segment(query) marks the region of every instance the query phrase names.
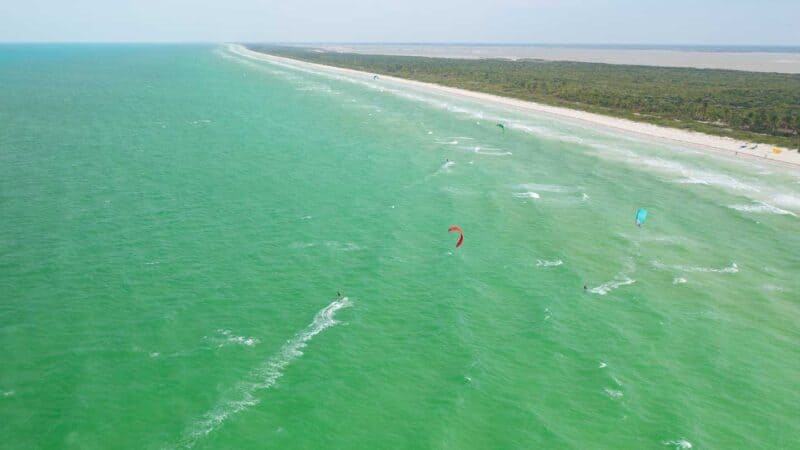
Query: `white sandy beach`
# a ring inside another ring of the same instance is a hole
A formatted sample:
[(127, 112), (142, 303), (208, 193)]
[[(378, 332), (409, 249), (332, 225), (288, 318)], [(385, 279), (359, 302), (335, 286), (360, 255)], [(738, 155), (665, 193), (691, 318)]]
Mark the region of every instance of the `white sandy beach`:
[[(587, 112), (466, 90), (399, 78), (381, 75), (383, 79), (437, 93), (442, 93), (466, 99), (477, 100), (495, 105), (512, 108), (518, 110), (550, 115), (584, 124), (649, 138), (675, 142), (696, 148), (749, 158), (772, 161), (796, 166), (800, 166), (800, 154), (795, 150), (779, 148), (769, 144), (758, 143), (756, 148), (751, 148), (755, 143), (749, 142), (747, 148), (740, 148), (745, 143), (730, 138), (671, 128)], [(372, 79), (373, 74), (355, 70), (317, 64), (256, 52), (237, 44), (230, 44), (229, 49), (233, 52), (246, 57), (260, 60), (277, 62), (303, 68), (326, 71), (364, 79)]]

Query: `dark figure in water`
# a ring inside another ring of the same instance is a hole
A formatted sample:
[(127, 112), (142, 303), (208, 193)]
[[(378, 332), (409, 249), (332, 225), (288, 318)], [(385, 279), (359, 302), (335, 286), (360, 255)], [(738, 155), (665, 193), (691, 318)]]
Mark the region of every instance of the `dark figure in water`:
[(340, 301), (343, 297), (343, 296), (338, 290), (337, 293), (338, 299), (340, 299)]
[(584, 284), (583, 289), (586, 290), (588, 289), (586, 284)]

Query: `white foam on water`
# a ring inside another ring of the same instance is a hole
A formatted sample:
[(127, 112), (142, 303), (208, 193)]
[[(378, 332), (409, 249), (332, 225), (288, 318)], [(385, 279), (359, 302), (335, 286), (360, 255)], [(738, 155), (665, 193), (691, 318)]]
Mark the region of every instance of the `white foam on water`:
[(732, 209), (744, 212), (757, 213), (762, 213), (782, 215), (790, 215), (796, 217), (798, 216), (794, 213), (763, 202), (757, 202), (749, 204), (743, 204), (729, 205), (728, 207)]
[(687, 283), (687, 279), (682, 277), (675, 277), (673, 280), (673, 284), (682, 284)]
[(449, 172), (452, 167), (456, 164), (454, 161), (446, 161), (440, 168), (441, 171)]
[(519, 198), (523, 198), (540, 199), (540, 195), (538, 193), (534, 192), (524, 192), (522, 193), (516, 193), (515, 192), (514, 197)]
[(720, 187), (733, 191), (760, 192), (760, 188), (751, 184), (742, 181), (729, 175), (704, 169), (696, 169), (677, 162), (664, 160), (656, 158), (645, 158), (640, 160), (646, 166), (663, 171), (670, 175), (677, 175), (681, 177), (676, 182), (684, 184), (695, 184), (708, 185)]
[(710, 185), (709, 181), (692, 178), (684, 178), (676, 180), (676, 183), (685, 184), (693, 184)]
[(601, 369), (605, 368), (607, 367), (607, 363), (606, 363), (602, 361), (599, 364), (598, 368)]
[(684, 450), (693, 448), (692, 443), (685, 439), (677, 439), (679, 440), (667, 441), (663, 442), (664, 445), (672, 446), (677, 450)]
[(586, 143), (585, 139), (558, 132), (548, 128), (517, 122), (512, 122), (507, 125), (508, 128), (521, 131), (527, 134), (534, 135), (542, 138), (575, 144), (584, 144)]
[(800, 212), (800, 196), (781, 193), (777, 194), (770, 199), (771, 202), (786, 208), (790, 208)]
[(218, 334), (222, 335), (223, 342), (222, 342), (217, 345), (218, 349), (227, 345), (240, 345), (252, 347), (261, 342), (257, 338), (242, 336), (238, 336), (233, 334), (231, 330), (221, 329), (216, 330)]
[(156, 358), (160, 356), (160, 352), (152, 352), (148, 355), (152, 358)]
[(659, 242), (673, 244), (685, 244), (694, 242), (688, 238), (683, 236), (675, 236), (655, 234), (638, 234), (634, 235), (622, 232), (618, 232), (616, 235), (625, 239), (636, 243), (641, 242)]
[(526, 183), (517, 186), (518, 188), (532, 190), (541, 192), (562, 193), (566, 193), (575, 191), (575, 188), (559, 185), (544, 184), (530, 183)]
[(299, 242), (295, 242), (291, 244), (290, 244), (289, 248), (296, 249), (301, 249), (306, 248), (313, 247), (317, 244), (313, 243)]
[(8, 391), (4, 391), (2, 394), (3, 397), (10, 397), (16, 394), (14, 390), (10, 390)]
[(654, 268), (660, 269), (673, 270), (685, 272), (712, 273), (735, 273), (739, 272), (738, 265), (733, 261), (730, 266), (719, 268), (712, 268), (695, 266), (675, 265), (669, 265), (661, 263), (660, 261), (655, 260), (651, 262)]
[(789, 292), (789, 290), (781, 286), (776, 285), (772, 284), (764, 284), (763, 287), (765, 290), (773, 292)]
[(582, 193), (582, 201), (587, 201), (591, 198), (590, 197), (587, 193)]
[(489, 149), (478, 146), (466, 150), (470, 150), (474, 153), (482, 155), (491, 156), (510, 156), (514, 154), (509, 151), (505, 151), (494, 149)]
[(606, 295), (610, 292), (622, 286), (633, 284), (637, 281), (635, 280), (623, 275), (620, 275), (613, 280), (593, 288), (589, 290), (589, 292), (600, 295)]
[[(748, 179), (740, 175), (729, 174), (721, 171), (710, 170), (705, 167), (696, 167), (689, 163), (647, 156), (628, 149), (620, 149), (594, 143), (588, 142), (586, 146), (603, 150), (594, 154), (601, 158), (627, 163), (632, 167), (663, 175), (675, 183), (689, 185), (699, 185), (717, 188), (736, 195), (744, 195), (754, 201), (764, 202), (782, 209), (789, 210), (796, 214), (800, 212), (800, 195), (792, 193), (786, 193), (786, 189), (773, 187), (762, 179)], [(685, 153), (687, 149), (679, 149)]]
[(351, 251), (361, 250), (361, 247), (356, 244), (352, 242), (327, 241), (326, 241), (325, 244), (327, 247), (336, 251), (342, 251), (346, 252)]
[(563, 261), (559, 259), (560, 260), (538, 260), (537, 258), (537, 267), (554, 267), (559, 266), (563, 264)]
[(307, 346), (309, 341), (326, 329), (339, 323), (335, 320), (335, 315), (338, 310), (351, 306), (349, 299), (345, 297), (334, 301), (318, 312), (311, 323), (307, 327), (285, 343), (280, 350), (251, 373), (251, 380), (241, 383), (238, 387), (239, 397), (223, 401), (216, 407), (206, 413), (189, 428), (180, 444), (183, 448), (191, 448), (199, 441), (224, 423), (230, 417), (259, 403), (257, 396), (258, 391), (272, 388), (283, 375), (285, 369), (295, 360), (304, 354), (302, 350)]
[(621, 391), (608, 388), (603, 389), (607, 395), (611, 398), (614, 399), (618, 399), (623, 397), (623, 392)]

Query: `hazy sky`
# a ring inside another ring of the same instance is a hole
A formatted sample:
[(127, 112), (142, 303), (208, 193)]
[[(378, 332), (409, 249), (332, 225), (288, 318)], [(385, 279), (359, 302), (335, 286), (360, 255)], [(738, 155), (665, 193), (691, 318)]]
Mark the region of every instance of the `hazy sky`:
[(406, 0), (384, 1), (347, 0), (30, 0), (0, 0), (0, 41), (145, 41), (396, 42), (607, 43), (800, 45), (800, 0)]

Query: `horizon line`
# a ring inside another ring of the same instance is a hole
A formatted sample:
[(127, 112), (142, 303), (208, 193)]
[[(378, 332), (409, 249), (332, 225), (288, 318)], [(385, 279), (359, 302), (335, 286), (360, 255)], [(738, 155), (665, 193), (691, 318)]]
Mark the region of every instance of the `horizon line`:
[(612, 47), (678, 47), (723, 48), (791, 48), (800, 49), (800, 43), (794, 44), (764, 44), (742, 43), (719, 44), (701, 43), (659, 43), (645, 42), (631, 43), (609, 42), (592, 43), (582, 42), (534, 42), (512, 41), (355, 41), (304, 41), (290, 40), (286, 41), (274, 40), (255, 41), (249, 40), (114, 40), (0, 40), (0, 45), (7, 44), (184, 44), (188, 45), (197, 44), (224, 44), (229, 43), (252, 44), (324, 45), (400, 45), (421, 46), (425, 45), (482, 46), (537, 46)]

